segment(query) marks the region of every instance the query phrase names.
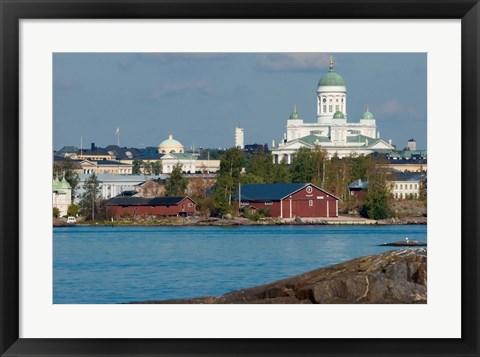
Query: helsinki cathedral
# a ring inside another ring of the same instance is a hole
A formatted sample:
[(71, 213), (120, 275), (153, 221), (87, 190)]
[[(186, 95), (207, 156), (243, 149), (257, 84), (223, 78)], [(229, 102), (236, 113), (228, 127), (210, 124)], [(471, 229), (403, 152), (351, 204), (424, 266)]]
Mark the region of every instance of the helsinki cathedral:
[(366, 155), (376, 152), (389, 152), (394, 150), (390, 139), (388, 143), (381, 139), (377, 130), (375, 117), (367, 108), (358, 123), (347, 123), (347, 93), (344, 78), (335, 72), (333, 59), (331, 56), (329, 71), (320, 78), (316, 94), (317, 117), (315, 123), (304, 122), (294, 105), (293, 111), (288, 120), (284, 137), (276, 147), (274, 142), (271, 149), (275, 163), (279, 163), (284, 159), (286, 163), (290, 163), (297, 150), (302, 147), (313, 149), (317, 146), (326, 151), (330, 158), (336, 154), (340, 158), (353, 155)]

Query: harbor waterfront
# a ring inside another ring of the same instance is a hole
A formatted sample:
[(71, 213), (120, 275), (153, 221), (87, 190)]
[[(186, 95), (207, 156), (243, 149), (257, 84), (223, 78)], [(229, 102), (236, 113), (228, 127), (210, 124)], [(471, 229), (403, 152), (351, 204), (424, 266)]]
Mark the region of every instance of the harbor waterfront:
[(386, 252), (396, 247), (380, 246), (385, 243), (403, 240), (427, 241), (427, 225), (403, 225), (321, 226), (270, 226), (198, 227), (193, 226), (179, 227), (74, 227), (53, 229), (53, 304), (105, 304), (188, 298), (207, 296), (218, 296), (231, 291), (267, 283), (362, 256)]

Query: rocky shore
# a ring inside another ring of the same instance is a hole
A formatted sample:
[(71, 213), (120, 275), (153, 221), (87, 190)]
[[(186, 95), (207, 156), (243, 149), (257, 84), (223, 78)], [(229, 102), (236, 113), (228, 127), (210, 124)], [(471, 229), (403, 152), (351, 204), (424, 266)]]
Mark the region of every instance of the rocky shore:
[[(158, 218), (145, 218), (133, 220), (114, 220), (113, 226), (230, 226), (253, 225), (390, 225), (427, 224), (427, 217), (407, 217), (399, 219), (392, 218), (383, 220), (374, 220), (358, 217), (341, 216), (333, 218), (300, 218), (298, 217), (289, 219), (271, 218), (263, 218), (256, 221), (241, 217), (221, 218), (182, 217)], [(55, 227), (92, 226), (112, 226), (112, 221), (80, 221), (75, 224), (68, 224), (64, 221), (60, 220), (54, 220), (53, 225)]]
[(425, 304), (427, 300), (427, 248), (416, 249), (408, 248), (359, 258), (342, 263), (308, 272), (294, 277), (281, 280), (264, 285), (231, 292), (219, 297), (212, 296), (188, 299), (142, 302), (142, 304)]

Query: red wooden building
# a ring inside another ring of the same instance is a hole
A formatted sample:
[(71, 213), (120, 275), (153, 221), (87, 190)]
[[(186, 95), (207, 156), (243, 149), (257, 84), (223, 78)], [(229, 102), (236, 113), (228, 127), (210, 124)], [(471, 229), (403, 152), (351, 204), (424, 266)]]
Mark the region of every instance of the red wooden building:
[(196, 204), (189, 196), (179, 197), (155, 197), (151, 198), (143, 197), (134, 197), (118, 196), (111, 199), (107, 202), (107, 217), (125, 217), (158, 216), (156, 217), (167, 216), (185, 216), (193, 214), (196, 209)]
[(368, 188), (368, 183), (367, 181), (363, 181), (360, 179), (351, 183), (348, 187), (350, 195), (360, 200), (362, 200), (365, 198), (366, 192)]
[(242, 207), (248, 206), (252, 208), (260, 209), (261, 208), (269, 210), (271, 217), (289, 218), (300, 217), (338, 217), (338, 204), (339, 198), (312, 184), (308, 183), (300, 183), (282, 184), (249, 184), (241, 185), (240, 190)]

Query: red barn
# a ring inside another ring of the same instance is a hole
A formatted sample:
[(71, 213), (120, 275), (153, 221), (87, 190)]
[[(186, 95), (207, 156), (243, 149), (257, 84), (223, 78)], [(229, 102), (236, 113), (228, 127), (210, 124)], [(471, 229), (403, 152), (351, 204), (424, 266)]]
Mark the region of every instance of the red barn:
[(155, 197), (151, 198), (143, 197), (129, 197), (119, 196), (111, 199), (107, 202), (107, 217), (120, 217), (161, 216), (184, 216), (193, 214), (196, 209), (196, 204), (189, 196), (179, 197)]
[(339, 198), (310, 183), (280, 183), (276, 184), (249, 184), (241, 185), (240, 189), (241, 193), (241, 202), (242, 206), (249, 206), (259, 209), (261, 208), (269, 210), (272, 217), (288, 218), (301, 217), (338, 217), (338, 204)]

